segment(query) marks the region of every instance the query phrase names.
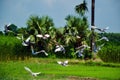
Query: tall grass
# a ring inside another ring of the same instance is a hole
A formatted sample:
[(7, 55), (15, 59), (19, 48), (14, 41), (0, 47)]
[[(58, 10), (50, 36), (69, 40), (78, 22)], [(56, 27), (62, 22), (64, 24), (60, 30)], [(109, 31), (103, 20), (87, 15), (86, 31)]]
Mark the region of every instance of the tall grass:
[(103, 61), (105, 62), (109, 62), (120, 63), (120, 46), (111, 44), (111, 45), (106, 46), (101, 49), (103, 50), (100, 50), (98, 54)]
[(0, 36), (0, 61), (5, 60), (9, 60), (13, 59), (11, 60), (18, 59), (24, 59), (27, 55), (29, 58), (30, 54), (29, 56), (30, 52), (29, 54), (29, 49), (27, 49), (27, 48), (22, 46), (21, 43), (21, 41), (14, 37), (6, 36)]

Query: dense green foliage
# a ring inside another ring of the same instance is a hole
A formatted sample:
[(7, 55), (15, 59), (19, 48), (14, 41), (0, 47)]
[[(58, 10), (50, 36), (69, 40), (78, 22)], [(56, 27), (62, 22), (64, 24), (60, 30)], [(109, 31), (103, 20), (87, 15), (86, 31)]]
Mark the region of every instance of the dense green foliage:
[(103, 35), (107, 37), (108, 37), (109, 41), (110, 42), (107, 42), (103, 48), (102, 47), (102, 51), (101, 49), (98, 54), (103, 61), (108, 62), (120, 62), (120, 33), (103, 33), (105, 34), (101, 34), (99, 35)]
[(23, 47), (21, 44), (21, 41), (16, 38), (17, 37), (4, 36), (0, 36), (0, 60), (9, 60), (14, 59), (12, 60), (19, 59), (23, 59), (27, 56), (28, 57), (31, 55), (27, 54), (30, 52), (28, 48), (27, 50), (27, 47)]

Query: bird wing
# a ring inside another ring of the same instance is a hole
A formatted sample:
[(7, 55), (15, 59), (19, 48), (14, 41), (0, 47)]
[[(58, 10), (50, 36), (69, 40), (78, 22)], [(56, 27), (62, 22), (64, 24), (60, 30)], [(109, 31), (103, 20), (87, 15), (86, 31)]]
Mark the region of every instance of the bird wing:
[(32, 73), (33, 76), (36, 76), (42, 73), (40, 72), (36, 72), (38, 73)]
[(109, 27), (107, 27), (103, 30), (105, 30), (109, 29)]
[(31, 72), (29, 73), (33, 73), (28, 67), (24, 67), (26, 71)]
[(36, 37), (42, 38), (44, 36), (41, 34), (37, 34)]
[(68, 60), (67, 60), (63, 62), (65, 63), (63, 64), (68, 64)]
[(62, 64), (64, 62), (58, 61), (57, 62), (58, 64)]
[(48, 38), (51, 36), (48, 34), (43, 35)]
[(26, 44), (23, 40), (22, 45), (24, 46), (28, 46), (28, 44)]
[(55, 52), (57, 52), (61, 51), (61, 48), (57, 48), (56, 50), (55, 48)]
[(48, 54), (45, 50), (41, 50), (40, 53), (43, 52), (47, 57), (48, 55)]
[(25, 41), (25, 42), (29, 42), (30, 40), (30, 35)]

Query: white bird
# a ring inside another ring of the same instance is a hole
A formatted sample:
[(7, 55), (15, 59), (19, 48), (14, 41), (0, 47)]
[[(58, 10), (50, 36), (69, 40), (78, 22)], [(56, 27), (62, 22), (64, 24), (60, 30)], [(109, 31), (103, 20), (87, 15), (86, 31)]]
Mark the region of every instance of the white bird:
[(95, 26), (91, 26), (92, 29), (97, 29), (99, 31), (104, 32), (108, 29), (110, 28), (108, 27), (107, 27), (103, 29), (101, 29)]
[(78, 47), (75, 49), (79, 49), (74, 53), (77, 54), (78, 52), (78, 57), (80, 57), (84, 56), (83, 53), (86, 47), (87, 48), (91, 48), (87, 45), (82, 45)]
[(101, 39), (97, 40), (98, 41), (104, 40), (108, 41), (110, 40), (106, 37), (102, 37)]
[(103, 29), (98, 28), (96, 29), (102, 32), (106, 32), (104, 31), (110, 28), (108, 27), (107, 27)]
[(42, 50), (37, 52), (34, 51), (33, 46), (31, 46), (31, 50), (33, 55), (36, 55), (40, 53), (44, 53), (47, 57), (48, 55), (49, 54), (44, 51), (46, 50)]
[(65, 48), (61, 45), (57, 45), (55, 51), (56, 52), (62, 52), (62, 50), (64, 54), (65, 52)]
[(41, 34), (37, 34), (36, 37), (44, 39), (47, 39), (51, 36), (48, 34), (43, 35)]
[(77, 54), (78, 52), (78, 57), (81, 57), (85, 55), (83, 55), (84, 49), (85, 48), (78, 50), (74, 53)]
[(76, 48), (77, 49), (87, 48), (91, 48), (87, 45), (82, 45)]
[(67, 60), (63, 62), (61, 61), (57, 61), (57, 63), (63, 66), (67, 66), (68, 64), (68, 60)]
[(24, 69), (30, 73), (31, 73), (32, 76), (36, 76), (42, 73), (40, 72), (36, 72), (36, 73), (31, 71), (28, 67), (24, 67)]
[(25, 46), (29, 46), (30, 42), (30, 35), (26, 40), (22, 42), (22, 45)]
[(104, 42), (103, 44), (97, 47), (94, 43), (93, 48), (94, 53), (95, 52), (99, 52), (98, 51), (102, 49), (100, 48), (104, 46)]

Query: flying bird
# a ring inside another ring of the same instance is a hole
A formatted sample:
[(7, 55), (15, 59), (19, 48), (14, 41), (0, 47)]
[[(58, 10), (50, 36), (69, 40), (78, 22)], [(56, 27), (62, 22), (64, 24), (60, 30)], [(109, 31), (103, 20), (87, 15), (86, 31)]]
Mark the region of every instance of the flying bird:
[(102, 32), (104, 32), (108, 29), (110, 28), (108, 27), (107, 27), (103, 29), (98, 28), (96, 29)]
[(110, 40), (106, 37), (103, 37), (100, 39), (96, 41), (106, 40), (104, 41), (108, 41)]
[(104, 32), (110, 28), (108, 27), (107, 27), (103, 29), (101, 29), (95, 26), (91, 26), (92, 29), (95, 29), (101, 32)]
[(29, 46), (30, 42), (30, 35), (26, 40), (22, 42), (22, 45), (25, 46)]
[(96, 52), (98, 52), (100, 49), (101, 51), (101, 49), (104, 45), (104, 43), (101, 45), (97, 47), (95, 43), (94, 43), (93, 47), (93, 51)]
[(43, 35), (41, 34), (37, 34), (36, 37), (44, 39), (47, 39), (51, 36), (48, 34)]
[(65, 48), (61, 45), (57, 45), (55, 51), (56, 52), (62, 52), (62, 50), (64, 54), (65, 52)]
[(79, 49), (74, 53), (77, 54), (78, 52), (78, 57), (80, 57), (84, 56), (83, 53), (86, 47), (87, 48), (91, 48), (87, 45), (82, 45), (78, 47), (75, 49)]
[(57, 63), (63, 66), (67, 66), (68, 64), (68, 60), (67, 60), (63, 62), (61, 61), (57, 61)]
[(31, 50), (33, 55), (36, 55), (40, 53), (44, 53), (47, 57), (48, 55), (49, 54), (44, 51), (46, 50), (42, 50), (37, 52), (34, 51), (33, 46), (31, 46)]
[(36, 73), (31, 71), (28, 67), (25, 66), (24, 69), (30, 73), (31, 75), (36, 77), (38, 75), (42, 73), (40, 72), (36, 72)]

